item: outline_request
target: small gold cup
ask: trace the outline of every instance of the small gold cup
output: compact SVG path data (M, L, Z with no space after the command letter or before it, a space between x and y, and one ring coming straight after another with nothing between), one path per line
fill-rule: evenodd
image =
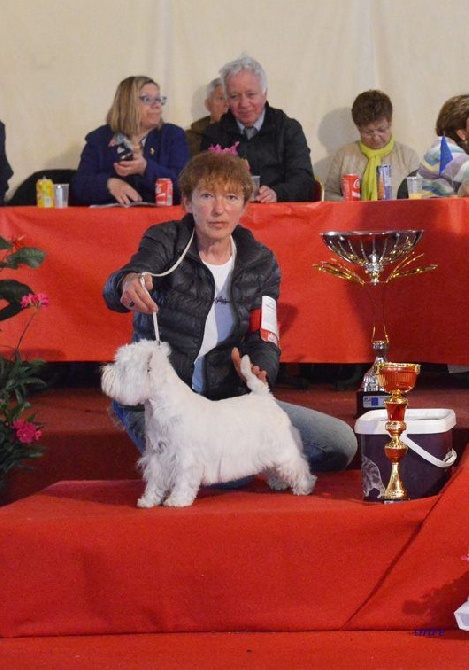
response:
M400 475L400 462L407 452L408 448L406 444L401 441L400 436L406 428L405 417L408 402L406 394L415 387L417 376L420 372L420 364L383 362L377 364L377 374L380 385L387 392L392 394L384 400L388 418L385 427L391 437L391 442L385 445L385 453L391 462L391 476L384 495L384 501L399 501L408 499L408 495Z

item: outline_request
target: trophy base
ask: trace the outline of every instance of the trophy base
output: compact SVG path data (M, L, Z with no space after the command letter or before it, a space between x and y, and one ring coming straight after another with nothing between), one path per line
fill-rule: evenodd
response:
M360 388L356 393L356 418L360 417L364 413L371 410L381 409L385 409L385 399L390 395L385 391L378 390L372 391L364 391Z

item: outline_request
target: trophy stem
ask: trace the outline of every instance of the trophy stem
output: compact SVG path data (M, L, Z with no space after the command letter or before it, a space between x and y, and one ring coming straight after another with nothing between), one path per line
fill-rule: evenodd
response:
M361 387L363 391L383 391L383 389L380 385L377 372L379 364L387 361L387 355L389 344L387 340L376 340L372 342L372 347L375 354L375 359L372 365L364 376Z
M385 285L374 285L367 288L369 303L372 309L373 325L371 344L375 357L373 364L366 372L362 380L360 388L357 392L357 410L356 415L359 416L365 411L384 407L384 399L386 394L383 388L379 382L377 373L378 365L387 361L387 353L389 349L389 339L386 328L385 319Z
M387 361L387 353L389 345L388 340L377 340L372 342L372 347L375 354L375 360L364 376L360 388L357 392L357 405L356 416L360 416L365 411L384 407L384 400L387 395L380 383L377 372L379 365Z
M400 436L406 427L404 416L407 405L407 401L406 397L398 396L393 393L391 397L385 399L385 404L389 420L386 422L385 427L391 437L391 442L385 445L384 450L387 457L391 462L391 474L390 479L384 494L384 500L391 501L407 500L409 496L401 479L400 470L400 462L406 455L408 448L400 439Z
M376 283L378 284L364 285L368 295L368 300L372 310L373 326L371 339L372 343L377 342L385 342L389 347L389 339L386 327L386 283Z
M385 501L399 501L408 499L408 495L400 477L399 462L393 461L391 465L391 475L390 480L387 487L385 491L384 498Z

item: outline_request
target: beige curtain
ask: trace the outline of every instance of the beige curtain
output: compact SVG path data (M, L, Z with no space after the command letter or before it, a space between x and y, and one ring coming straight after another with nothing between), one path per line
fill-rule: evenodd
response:
M464 0L378 0L263 0L133 0L2 0L0 10L0 119L7 125L7 152L15 174L10 183L11 190L30 173L39 169L77 166L85 134L103 123L118 81L131 74L149 74L158 80L169 101L164 113L167 120L185 127L205 112L203 105L205 87L224 63L246 52L261 61L269 76L269 102L301 121L307 136L316 173L324 179L331 155L338 146L357 137L348 111L355 96L362 90L377 87L387 91L394 103L394 135L421 154L433 140L436 115L445 98L469 89L464 46L469 22L469 4Z

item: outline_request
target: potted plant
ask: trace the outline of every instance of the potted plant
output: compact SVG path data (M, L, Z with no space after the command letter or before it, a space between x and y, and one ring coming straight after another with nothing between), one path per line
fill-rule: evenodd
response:
M44 447L38 443L42 433L42 426L37 422L28 399L28 392L31 387L38 388L46 385L38 376L45 363L43 359L26 360L22 355L20 348L26 333L39 309L48 305L49 301L46 295L41 293L35 294L26 284L11 278L6 279L0 278L0 322L14 317L27 310L31 313L15 347L3 343L1 335L3 331L0 323L0 492L5 485L8 474L15 468L31 467L28 462L43 455ZM36 268L44 261L45 253L37 248L22 246L20 239L12 242L0 236L0 272L15 270L22 265Z

